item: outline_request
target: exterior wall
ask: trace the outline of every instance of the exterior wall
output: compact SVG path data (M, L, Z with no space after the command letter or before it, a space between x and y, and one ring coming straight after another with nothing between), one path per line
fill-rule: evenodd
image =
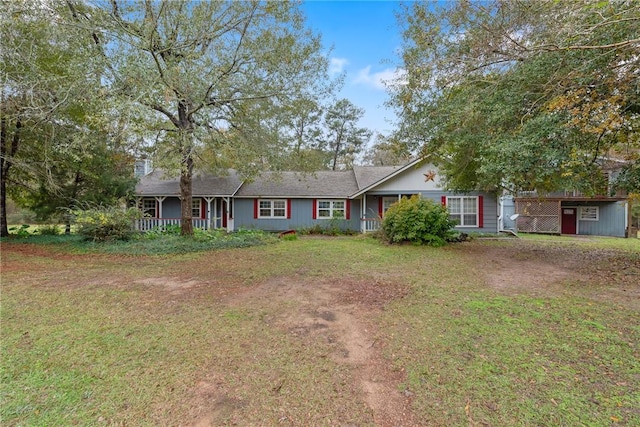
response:
M254 218L254 198L235 198L235 208L234 223L235 229L244 228L253 228L268 231L283 231L293 229L300 229L312 227L316 225L325 226L332 224L330 219L313 219L313 199L291 199L291 218L273 219L266 219ZM344 230L352 230L356 231L360 230L359 212L360 212L360 200L351 200L350 215L350 220L338 220L340 228Z
M375 191L370 194L381 193L396 193L400 192L406 194L416 194L420 192L431 191L441 191L440 179L438 169L432 164L425 164L416 168L414 167L408 169L402 173L375 187ZM429 175L432 173L434 174L432 180L427 180L425 174Z
M594 235L620 237L625 237L625 226L626 202L622 201L612 202L590 201L577 202L573 201L563 201L561 204L562 207L576 207L587 206L599 208L599 216L597 221L583 220L578 219L577 224L577 235Z
M496 195L488 193L473 192L462 194L457 194L450 192L444 192L441 190L434 190L432 191L420 191L410 192L404 191L400 192L401 196L410 196L414 194L419 194L424 198L429 199L439 204L442 200L442 196L483 196L483 227L456 227L456 229L465 232L498 233L498 207ZM379 215L379 198L387 196L398 197L398 192L394 193L390 191L372 191L366 195L366 218L377 218ZM353 217L353 207L352 209L352 219Z
M179 198L175 197L167 197L162 203L162 214L161 218L181 218L181 206ZM205 214L204 217L207 218L206 214L207 202L201 198L201 207ZM212 201L211 209L213 210L213 203ZM194 199L198 199L195 196ZM197 217L200 218L201 216Z
M180 200L176 197L167 197L162 203L162 218L181 218L181 211Z

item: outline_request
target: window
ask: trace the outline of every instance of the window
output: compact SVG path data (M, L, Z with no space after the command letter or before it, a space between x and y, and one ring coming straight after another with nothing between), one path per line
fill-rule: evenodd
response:
M346 218L345 207L345 200L317 200L317 218L321 219L340 218Z
M286 200L259 200L258 213L258 218L286 218L287 216Z
M599 219L599 207L595 206L584 206L579 208L579 220L588 221L598 221Z
M200 218L202 217L201 210L201 204L202 200L198 198L199 199L192 199L192 218Z
M156 200L154 199L143 199L142 206L143 215L146 217L155 218L157 217L156 210Z
M459 227L475 227L479 225L478 214L479 211L478 206L478 197L446 197L446 205L449 211L451 219L457 222Z
M398 201L398 197L383 197L382 214L384 215L391 205L397 202Z

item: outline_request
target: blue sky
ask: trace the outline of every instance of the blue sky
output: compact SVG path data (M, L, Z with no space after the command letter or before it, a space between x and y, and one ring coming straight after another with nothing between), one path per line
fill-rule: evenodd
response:
M332 72L336 73L344 71L346 75L345 84L338 96L349 100L366 111L360 125L384 134L389 134L393 126L387 121L395 118L392 110L385 108L383 104L388 97L382 80L391 79L399 61L398 51L401 45L401 36L396 20L396 12L400 12L400 1L349 1L305 0L302 7L307 17L307 24L313 31L322 35L323 44L326 48L333 47L331 54Z

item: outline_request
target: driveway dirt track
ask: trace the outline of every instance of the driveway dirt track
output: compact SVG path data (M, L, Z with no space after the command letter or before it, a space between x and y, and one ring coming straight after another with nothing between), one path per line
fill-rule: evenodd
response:
M327 356L338 363L349 365L358 381L352 386L359 389L372 412L373 424L383 427L422 425L411 415L412 391L400 389L405 378L403 373L391 369L381 350L385 340L379 340L372 316L390 302L406 296L409 290L405 285L387 280L382 287L368 281L346 279L335 282L316 282L288 277L271 279L250 291L230 296L227 304L253 308L258 311L280 304L290 307L286 313L269 321L273 326L285 330L302 341L326 342ZM639 258L629 256L613 250L588 251L564 246L546 246L542 248L526 242L514 240L498 245L479 241L460 245L455 249L458 255L467 258L468 262L477 265L487 285L504 294L510 295L523 293L541 296L557 295L567 291L565 283L602 283L591 296L596 300L613 300L640 310L640 265ZM223 405L199 418L194 425L200 427L216 426L216 419L222 419L228 408Z
M331 279L304 271L266 277L238 274L244 264L258 261L259 251L241 252L248 257L236 260L237 252L225 251L217 252L215 265L208 256L195 256L174 268L153 272L154 259L144 257L115 257L103 255L72 255L54 252L35 245L11 245L2 248L13 255L2 261L2 273L19 274L27 282L36 277L40 280L34 286L65 291L77 287L107 287L122 290L140 289L144 300L130 302L132 307L158 307L154 316L169 316L182 305L207 299L226 312L257 312L265 327L276 329L304 347L319 349L317 357L332 361L349 374L329 398L340 399L341 393L359 399L369 415L369 423L350 423L335 418L325 425L420 426L419 418L412 411L413 393L402 385L406 382L405 373L393 366L385 352L386 338L378 329L375 318L391 303L408 297L412 290L402 274L377 274ZM633 310L640 310L640 257L613 250L587 250L567 245L532 244L526 241L511 240L506 242L478 241L453 245L443 249L450 256L460 260L477 270L479 280L499 295L533 295L539 297L555 297L578 291L595 302L601 301L612 302ZM172 425L196 426L245 425L242 416L248 405L221 371L213 368L198 373L189 392L175 398L169 412L180 409L177 419L166 414ZM267 373L269 388L259 391L275 395L285 392L288 387L286 375L274 370ZM103 263L123 266L122 271L113 269L104 277L94 276ZM278 425L301 425L284 412L278 421ZM55 261L60 270L48 275L47 260Z

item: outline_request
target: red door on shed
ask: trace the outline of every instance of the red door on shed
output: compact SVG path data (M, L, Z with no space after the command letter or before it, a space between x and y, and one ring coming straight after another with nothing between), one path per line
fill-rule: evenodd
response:
M576 229L577 217L576 208L562 208L561 225L561 234L576 234L577 228Z

